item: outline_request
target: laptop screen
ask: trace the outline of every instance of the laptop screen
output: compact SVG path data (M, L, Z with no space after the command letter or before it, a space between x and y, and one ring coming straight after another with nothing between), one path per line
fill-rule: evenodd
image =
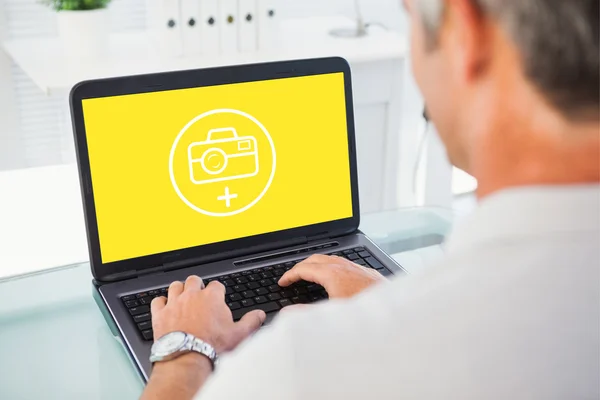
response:
M318 75L90 99L82 101L102 262L108 263L344 219L352 217L352 194L343 72Z

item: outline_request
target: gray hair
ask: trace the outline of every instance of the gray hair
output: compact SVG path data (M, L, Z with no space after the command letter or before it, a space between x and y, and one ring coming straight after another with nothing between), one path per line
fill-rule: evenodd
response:
M599 23L600 15L599 0L471 0L480 11L498 21L508 33L520 51L526 76L542 93L546 99L566 117L573 120L582 119L600 119L600 84ZM416 0L428 35L428 46L435 46L438 31L442 22L445 8L445 0Z

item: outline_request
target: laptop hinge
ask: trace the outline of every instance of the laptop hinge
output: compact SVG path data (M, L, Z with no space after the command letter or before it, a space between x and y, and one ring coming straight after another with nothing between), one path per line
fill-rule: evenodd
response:
M111 282L137 278L143 276L158 274L174 270L197 266L227 259L241 257L284 248L306 244L317 241L331 238L330 233L325 232L307 237L301 237L289 240L281 241L274 243L259 245L246 248L242 250L237 250L182 260L167 262L163 262L162 265L151 268L140 270L132 270L108 276L104 280L98 283Z

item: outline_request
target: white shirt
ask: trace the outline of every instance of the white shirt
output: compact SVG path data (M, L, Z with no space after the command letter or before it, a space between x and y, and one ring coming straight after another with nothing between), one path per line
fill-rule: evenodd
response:
M198 400L235 399L255 400L390 399L599 399L600 393L600 185L585 186L521 188L505 191L485 199L473 216L454 232L447 245L445 263L419 276L404 277L371 289L349 301L330 301L311 310L290 312L246 342L225 359L198 396Z

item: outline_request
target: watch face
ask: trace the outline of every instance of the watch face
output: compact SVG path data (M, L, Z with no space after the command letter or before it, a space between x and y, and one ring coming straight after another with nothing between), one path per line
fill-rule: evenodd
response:
M157 340L154 344L155 348L153 350L158 354L170 354L179 350L183 345L185 341L186 334L182 332L173 332L168 334Z

